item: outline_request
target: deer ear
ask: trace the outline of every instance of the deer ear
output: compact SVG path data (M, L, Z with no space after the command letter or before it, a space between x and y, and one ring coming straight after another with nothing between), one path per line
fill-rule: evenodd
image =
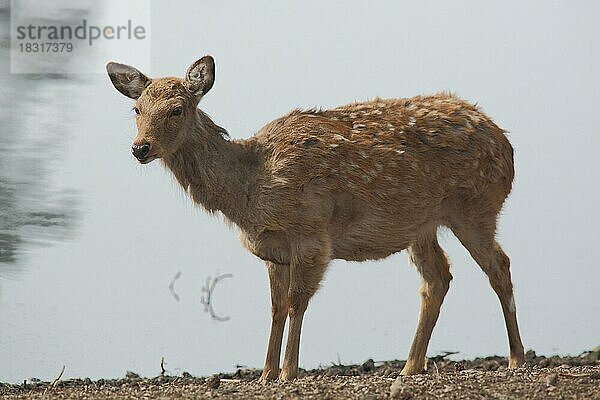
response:
M116 89L124 95L133 99L139 98L144 89L150 84L151 80L135 68L130 66L113 62L109 62L106 67L109 76Z
M215 68L214 59L210 56L207 55L193 63L188 69L185 77L184 84L191 93L199 99L207 93L212 88L215 77Z

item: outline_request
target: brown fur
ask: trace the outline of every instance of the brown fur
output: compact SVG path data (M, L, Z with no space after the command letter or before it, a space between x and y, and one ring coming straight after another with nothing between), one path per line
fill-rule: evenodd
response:
M517 325L508 258L495 240L496 219L511 188L513 177L513 150L502 129L476 107L450 94L443 93L406 99L381 99L351 104L330 110L297 110L268 124L250 139L229 141L224 132L196 107L200 99L213 84L215 66L205 57L191 66L185 79L169 78L150 80L133 68L112 63L107 67L112 80L121 92L136 99L140 113L137 118L138 134L134 144L151 144L150 159L160 158L195 202L211 212L219 211L239 228L241 240L246 248L266 262L271 284L272 324L263 379L292 379L297 375L300 334L303 315L312 296L317 290L326 268L332 259L359 261L380 259L407 248L422 278L422 303L417 330L403 374L423 372L428 343L451 279L448 262L435 234L439 226L447 226L455 233L487 275L501 302L510 341L510 368L524 364L523 350ZM290 326L283 366L279 372L279 362L284 325L288 316ZM171 110L178 105L184 106L182 116L170 116Z

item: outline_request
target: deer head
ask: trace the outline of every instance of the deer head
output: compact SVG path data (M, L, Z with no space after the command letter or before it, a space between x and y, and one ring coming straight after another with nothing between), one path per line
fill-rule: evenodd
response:
M176 152L184 141L195 118L196 108L200 100L213 86L215 73L214 59L210 56L205 56L192 64L188 69L184 79L170 77L166 78L151 79L135 68L127 65L111 62L106 66L109 77L117 90L126 96L136 100L134 108L136 115L137 134L132 145L132 153L140 163L146 164L158 158L165 157Z

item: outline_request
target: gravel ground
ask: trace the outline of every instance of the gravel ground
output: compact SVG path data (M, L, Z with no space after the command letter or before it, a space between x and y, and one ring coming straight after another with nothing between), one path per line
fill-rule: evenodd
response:
M539 357L530 351L527 355L526 367L513 371L506 370L507 360L500 357L489 357L457 362L447 360L441 356L430 358L428 373L409 377L398 377L404 361L375 362L368 360L361 365L335 365L325 368L301 372L299 379L290 383L277 382L262 384L257 381L260 370L240 370L230 374L219 374L205 378L194 377L186 373L181 376L160 376L153 378L142 378L131 372L124 379L107 380L74 379L54 382L28 382L20 385L0 384L0 396L4 399L69 399L74 398L97 399L206 399L210 398L235 399L374 399L388 398L409 399L600 399L600 351L587 352L578 357Z

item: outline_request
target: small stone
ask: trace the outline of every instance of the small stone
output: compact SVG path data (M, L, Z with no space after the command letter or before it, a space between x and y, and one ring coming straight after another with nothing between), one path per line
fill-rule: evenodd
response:
M368 372L372 371L375 367L375 363L373 359L367 359L361 366L361 368L363 372Z
M128 379L140 379L140 377L137 373L130 371L126 371L125 378Z
M531 360L537 357L536 352L532 350L528 350L525 354L525 358L528 360Z
M220 385L220 377L217 375L215 375L207 379L206 383L209 388L212 389L217 389Z
M555 386L557 382L558 378L558 374L554 373L549 375L546 377L546 384L550 386Z
M482 365L483 369L489 371L493 371L497 370L500 365L499 362L495 361L496 360L492 360L486 362Z
M545 358L538 363L538 366L542 368L546 368L550 366L551 362L549 359Z
M600 373L599 371L595 371L590 374L590 378L595 379L600 379Z
M390 398L400 400L407 400L412 398L412 394L407 390L409 389L402 384L402 376L396 378L394 382L390 385Z

